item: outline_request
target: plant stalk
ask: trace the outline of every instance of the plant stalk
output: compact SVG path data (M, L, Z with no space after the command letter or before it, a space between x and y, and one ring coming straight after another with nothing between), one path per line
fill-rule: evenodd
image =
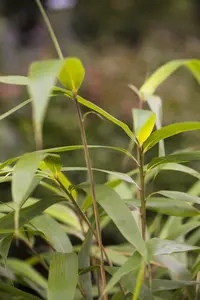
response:
M75 104L78 116L79 124L81 133L81 137L84 150L84 154L85 158L86 166L88 170L88 174L91 188L91 192L93 201L93 208L95 220L97 237L97 242L99 247L100 253L100 266L101 272L102 288L102 292L105 290L106 286L106 276L104 264L104 259L102 247L102 238L101 234L100 221L98 209L96 196L94 184L94 180L91 162L87 143L87 139L84 124L84 122L79 104L77 100L77 96L74 92L73 97L73 99ZM102 298L102 299L107 300L107 294L104 294Z
M139 192L140 196L141 206L140 212L141 218L141 222L142 236L145 241L146 237L146 207L145 192L144 175L144 158L143 151L142 147L138 146L138 157L139 165L140 183L140 188Z
M101 262L100 264L101 270L102 289L101 293L100 298L107 300L108 298L106 292L103 296L103 291L105 290L106 286L106 275L104 265L104 260L102 246L103 248L102 241L101 231L100 224L100 220L99 216L97 203L95 190L94 185L94 181L92 168L90 159L85 130L84 123L82 116L81 110L78 102L76 93L73 94L73 99L76 106L78 117L81 134L82 141L84 149L85 160L88 171L89 180L90 180L92 198L93 200L93 207L95 219L97 236L97 239L100 252ZM60 59L63 59L63 55L60 47L47 15L42 5L41 4L40 0L36 0L36 2L41 13L43 17L45 23L47 27L52 40L58 55Z

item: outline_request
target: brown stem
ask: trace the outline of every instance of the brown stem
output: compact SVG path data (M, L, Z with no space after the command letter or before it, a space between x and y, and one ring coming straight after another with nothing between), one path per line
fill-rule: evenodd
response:
M79 124L81 133L81 137L83 146L86 165L88 172L89 179L90 183L91 191L93 202L93 210L95 218L96 230L97 236L97 240L100 251L100 265L101 273L102 287L102 291L104 291L106 287L106 276L105 271L103 254L102 247L102 238L101 234L100 221L97 203L95 190L94 185L94 179L93 174L90 157L87 143L87 139L84 124L80 107L78 102L76 93L74 93L73 96L73 100L75 104L78 116ZM107 294L104 294L103 299L107 300Z

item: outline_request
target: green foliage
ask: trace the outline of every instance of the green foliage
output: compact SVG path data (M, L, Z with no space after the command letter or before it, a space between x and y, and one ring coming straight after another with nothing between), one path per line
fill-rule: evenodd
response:
M189 122L174 124L162 127L162 105L161 98L153 94L158 86L180 66L185 65L199 82L199 60L183 60L173 61L161 67L143 84L138 94L141 101L147 101L151 110L133 109L134 132L124 123L91 102L78 95L86 71L78 58L68 58L55 60L35 62L31 64L28 77L12 76L0 77L1 83L26 85L30 94L31 99L22 103L1 116L2 120L27 104L32 102L33 112L33 122L38 150L9 159L0 164L0 183L11 182L12 202L0 204L0 253L1 257L0 292L1 299L55 300L60 299L92 299L96 296L106 300L108 295L113 299L154 300L173 299L177 295L184 299L195 299L200 269L199 256L199 222L200 212L199 171L182 164L191 161L200 161L200 151L181 151L165 155L163 140L184 132L200 129L200 122ZM75 102L77 108L83 145L66 146L42 149L43 140L42 129L50 97L60 95ZM87 145L84 123L79 104L86 107L112 122L116 126L122 129L131 142L136 142L135 147L138 153L138 160L135 154L119 147L102 145ZM90 166L89 152L93 149L103 149L112 150L112 153L120 153L130 158L136 168L127 173ZM151 181L165 172L177 171L194 177L197 181L189 191L169 190L165 187L158 191L155 190ZM102 243L101 232L110 222L122 236L123 243L106 247ZM69 167L62 163L62 154L78 150L84 150L87 166ZM14 239L21 239L29 249L32 256L24 261L9 256L9 250ZM82 182L77 185L68 178L68 173L88 171L90 182ZM38 235L47 243L47 253L36 253L34 245ZM159 157L155 156L144 165L145 153L159 142ZM110 175L111 179L101 184L95 182L93 176L95 171ZM41 264L48 272L48 280L34 268L37 263ZM23 292L24 286L29 288L37 294ZM55 86L58 78L64 88ZM20 284L20 290L14 287L11 282ZM78 245L73 242L78 238ZM152 133L155 124L157 129Z

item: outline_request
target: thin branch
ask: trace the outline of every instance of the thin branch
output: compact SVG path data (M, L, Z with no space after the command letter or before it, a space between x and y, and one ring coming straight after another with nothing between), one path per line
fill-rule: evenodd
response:
M48 17L42 5L40 0L35 0L42 16L45 23L49 32L51 38L54 45L59 58L62 59L64 58L59 44L56 36L50 22Z

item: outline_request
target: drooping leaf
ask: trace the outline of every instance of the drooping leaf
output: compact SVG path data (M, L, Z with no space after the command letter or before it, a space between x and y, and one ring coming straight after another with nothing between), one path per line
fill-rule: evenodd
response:
M42 128L43 122L52 88L55 83L57 76L64 62L61 60L48 60L44 61L40 61L32 63L30 67L29 74L29 82L28 89L32 100L33 110L33 118L36 137L41 139L42 133Z
M192 246L190 245L177 243L176 241L166 240L165 240L158 238L154 238L147 242L147 246L149 250L149 254L150 256L163 255L183 252L194 251L199 251L200 249L200 247Z
M147 110L137 109L133 109L132 112L133 115L134 131L138 141L141 147L143 144L147 139L150 135L153 129L155 124L156 118L155 114L152 112Z
M81 228L79 220L77 215L67 206L63 204L55 204L50 207L47 208L44 212L49 215L57 219L58 221L63 223L69 226L74 228L76 231L81 232Z
M137 224L133 216L128 208L124 202L115 191L111 188L107 186L103 185L96 185L95 188L97 200L98 202L113 221L123 235L137 250L142 256L146 257L146 248Z
M41 215L43 216L38 216L31 221L31 223L38 231L42 232L47 240L53 247L57 252L70 253L74 250L71 243L67 235L62 227L59 223L49 216L47 215Z
M43 152L48 153L55 153L71 151L79 150L83 150L83 145L76 145L74 146L67 146L51 148L43 150ZM88 148L91 149L106 149L115 151L120 152L130 157L135 162L137 162L136 158L130 153L125 149L116 147L109 146L93 145L88 145Z
M196 203L200 204L200 198L196 196L189 195L189 194L177 191L169 191L162 190L155 193L158 194L165 196L165 197L173 199L182 201L187 202Z
M157 157L152 159L152 160L148 165L148 169L151 169L163 164L174 163L180 163L192 161L198 161L200 158L200 151L194 151L192 152L187 152L174 154L162 157Z
M153 73L145 82L140 89L140 92L145 95L145 94L150 95L154 94L154 93L158 86L180 67L185 65L192 73L199 83L200 83L200 75L199 77L200 64L199 60L194 59L190 60L186 59L187 60L182 59L180 60L174 60L167 63L162 66Z
M78 280L78 259L76 254L74 253L66 253L68 254L60 253L53 253L51 257L50 268L49 272L48 285L48 300L73 300L75 295L76 288Z
M24 300L40 300L42 299L29 293L27 293L10 285L7 283L0 282L0 292L6 294L4 295L8 295L10 297L7 299L12 299L14 300L17 296L17 299ZM3 297L2 300L4 299Z
M29 83L29 78L24 76L0 76L0 82L3 83L7 84L20 85L28 85Z
M28 279L29 279L42 288L45 289L47 288L47 282L45 278L31 266L26 262L24 261L12 258L8 258L6 262L8 268L12 270L16 274Z
M191 205L182 201L178 200L170 199L162 197L153 197L149 198L146 204L147 209L163 214L174 216L187 217L198 216L200 215L200 211L195 208ZM129 199L131 200L126 200L126 202L130 207L133 206L140 207L141 205L140 201L136 199Z
M72 57L66 59L62 68L58 76L60 81L67 89L76 93L79 89L84 79L85 73L85 72L84 68L81 62L78 58L74 58Z
M112 171L103 169L93 168L91 169L94 171L96 171L106 173L120 179L120 180L125 181L129 183L135 184L137 185L132 178L128 175L124 173ZM87 171L87 168L83 167L63 167L62 170L63 171L69 172L70 171Z
M159 171L166 170L181 172L182 172L197 178L200 179L200 173L193 169L187 166L181 164L175 163L169 163L161 165L160 164Z
M156 292L165 290L173 290L183 288L187 286L196 285L197 283L196 281L192 281L176 280L171 280L157 279L153 279L152 282L152 288L154 292Z
M92 235L91 231L88 231L87 235L78 255L79 265L79 269L87 268L90 267L90 249L92 245ZM80 274L79 279L81 286L85 292L86 294L85 300L93 300L92 293L92 283L91 274L92 273L88 272L84 274Z
M46 209L57 202L61 201L61 199L59 198L55 198L55 195L50 198L41 200L25 208L22 208L20 212L19 224L19 228L20 227L27 223L31 220L36 216L40 214ZM0 238L6 237L7 236L14 231L14 212L10 212L5 216L1 218L0 219L0 228L3 228L5 232L0 233Z
M200 122L184 122L182 123L177 123L166 126L152 133L150 137L145 141L144 146L144 152L148 151L150 149L155 145L161 140L165 139L183 132L198 130L200 129Z

